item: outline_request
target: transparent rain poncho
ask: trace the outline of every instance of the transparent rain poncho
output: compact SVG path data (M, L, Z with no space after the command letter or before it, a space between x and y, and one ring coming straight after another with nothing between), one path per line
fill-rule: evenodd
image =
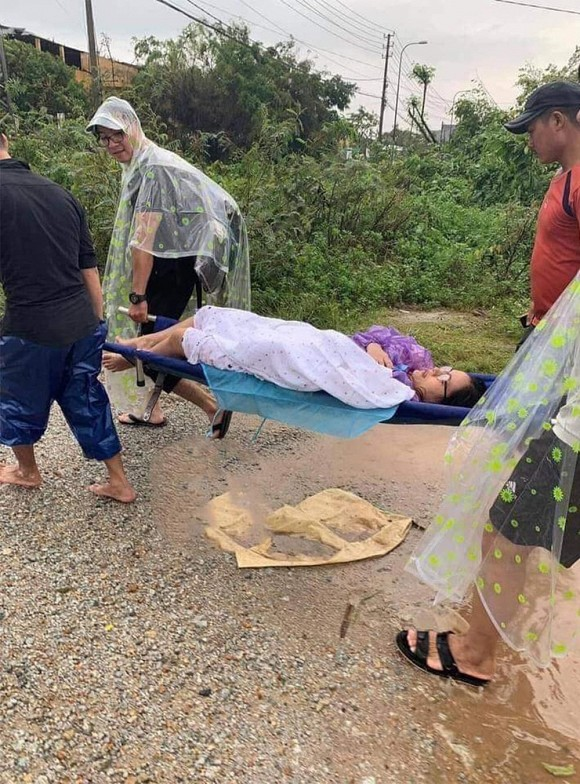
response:
M235 201L226 191L195 167L174 153L158 146L145 136L138 117L128 101L111 96L99 108L89 124L89 130L99 125L116 130L123 130L130 140L134 152L130 163L121 165L123 170L120 196L107 261L103 283L106 316L110 341L120 337L134 337L139 326L118 311L119 306L128 307L132 283L132 248L146 251L158 259L175 259L195 256L195 268L209 303L244 309L250 309L250 280L248 244L245 222ZM136 387L134 373L129 371L115 374L107 373L107 387L114 405L121 410L137 409L143 406L144 392ZM195 293L185 314L190 315L195 310Z
M513 648L524 652L542 667L580 645L580 563L570 564L580 552L580 527L578 523L578 478L571 498L571 492L580 444L580 274L572 283L451 438L445 459L449 482L440 509L406 568L436 590L435 602L462 601L473 585L502 638Z

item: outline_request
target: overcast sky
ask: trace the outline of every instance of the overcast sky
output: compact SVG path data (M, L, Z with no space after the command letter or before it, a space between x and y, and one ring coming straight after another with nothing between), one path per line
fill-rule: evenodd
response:
M315 60L318 67L357 81L360 93L355 104L378 112L383 67L381 37L390 30L396 31L394 53L389 66L388 103L394 106L401 47L410 42L428 40L428 45L407 47L402 63L401 101L404 105L411 92L421 93L409 78L412 62L434 66L436 74L428 95L428 115L431 126L435 128L448 118L452 100L457 91L470 89L478 79L500 106L509 106L517 95L514 86L520 66L529 63L543 68L550 63L564 65L580 38L580 16L505 4L491 0L210 0L195 0L196 4L224 22L241 18L250 24L252 38L268 44L293 36L305 42L299 44L300 53ZM131 38L152 35L162 38L176 36L188 21L183 15L152 0L93 0L95 23L98 38L103 33L110 37L113 56L126 61L133 61ZM2 12L0 23L25 28L41 36L78 48L86 49L85 0L21 0ZM189 0L168 0L194 16L205 17ZM547 5L580 10L579 0L551 0ZM390 107L386 115L385 128L392 126L393 113Z

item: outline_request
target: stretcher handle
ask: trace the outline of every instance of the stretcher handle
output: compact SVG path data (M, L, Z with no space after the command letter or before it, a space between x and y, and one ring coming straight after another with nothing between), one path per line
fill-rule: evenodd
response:
M118 312L123 313L121 314L128 315L129 314L129 310L128 308L123 306L119 306L118 308ZM148 322L155 323L155 322L157 318L155 315L148 314L147 319Z
M137 386L141 387L145 387L145 377L142 360L136 359L135 363L136 377L136 382ZM128 315L129 309L123 306L119 306L117 311L125 315ZM156 316L148 314L147 321L153 323L156 321Z

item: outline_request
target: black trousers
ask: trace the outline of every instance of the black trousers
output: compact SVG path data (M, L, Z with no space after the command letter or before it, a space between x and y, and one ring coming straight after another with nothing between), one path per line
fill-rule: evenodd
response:
M519 341L517 345L515 350L516 352L522 347L525 342L531 335L534 331L535 327L536 326L530 325L524 327L524 330L522 336Z
M202 287L195 270L195 263L196 257L185 257L177 259L166 259L154 258L153 268L147 285L146 292L149 313L179 320L183 314L194 292L196 293L196 300L197 308L201 307L202 301ZM163 388L165 392L171 392L181 379L174 376L167 376L164 381ZM154 330L154 323L148 322L141 325L141 334L151 334ZM155 381L157 377L157 372L148 370L147 375Z
M539 438L532 441L490 509L490 521L501 534L516 545L552 549L555 530L555 520L559 521L564 529L560 562L564 567L569 568L580 559L580 473L572 447L559 440L552 431L546 431ZM569 501L563 498L560 502L555 492L560 486L563 476L563 460L574 468Z

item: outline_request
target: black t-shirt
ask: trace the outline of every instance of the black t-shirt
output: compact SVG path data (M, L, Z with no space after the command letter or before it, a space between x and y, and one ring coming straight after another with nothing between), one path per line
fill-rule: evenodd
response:
M30 171L27 165L14 159L0 160L0 281L6 298L6 311L0 327L0 335L19 337L42 345L57 347L69 345L91 333L99 325L80 270L96 267L96 259L83 209L73 196L55 183Z

